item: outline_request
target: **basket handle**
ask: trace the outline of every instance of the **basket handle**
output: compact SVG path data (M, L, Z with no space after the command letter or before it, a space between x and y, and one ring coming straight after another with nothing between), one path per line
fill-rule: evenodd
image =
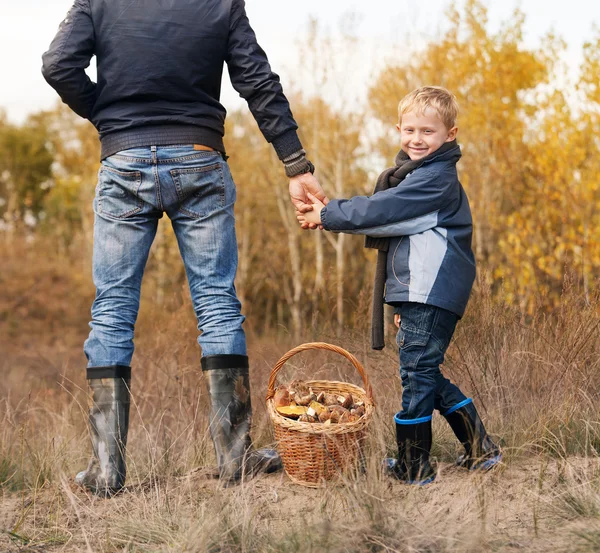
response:
M293 356L301 352L313 349L321 349L335 352L343 356L351 362L361 376L367 396L373 403L373 396L372 389L364 368L356 357L341 347L322 342L304 343L292 349L282 356L273 368L270 375L266 397L267 400L273 398L275 391L276 376L285 363Z

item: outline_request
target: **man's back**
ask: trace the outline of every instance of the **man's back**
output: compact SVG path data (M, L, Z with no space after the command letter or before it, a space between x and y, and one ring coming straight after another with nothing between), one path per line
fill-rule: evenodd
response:
M100 133L123 129L142 120L151 120L157 123L179 122L215 126L223 125L225 111L219 102L223 64L227 54L231 1L223 0L143 0L114 2L109 0L90 0L91 16L95 32L98 73L97 99L94 110L94 119L98 121Z
M102 159L127 148L155 145L200 143L224 153L223 138L226 110L219 102L223 64L227 63L233 86L247 101L266 139L273 144L281 160L300 150L301 146L296 134L296 125L276 74L272 72L265 54L258 44L245 12L244 0L75 0L75 4L62 24L49 50L44 56L43 74L68 105L81 116L90 119L99 131L102 142ZM93 55L97 57L98 83L91 83L84 71Z

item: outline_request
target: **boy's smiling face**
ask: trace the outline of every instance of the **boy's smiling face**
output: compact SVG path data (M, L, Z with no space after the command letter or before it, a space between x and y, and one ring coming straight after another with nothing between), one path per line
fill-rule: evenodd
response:
M436 151L445 143L454 140L457 134L458 128L447 129L435 109L428 107L422 114L414 111L410 111L403 114L400 122L397 127L401 135L401 149L409 156L411 160L418 160Z

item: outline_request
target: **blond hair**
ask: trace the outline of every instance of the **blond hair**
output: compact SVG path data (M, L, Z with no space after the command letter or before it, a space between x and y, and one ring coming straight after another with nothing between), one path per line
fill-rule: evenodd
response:
M455 126L459 110L458 103L455 96L445 88L437 86L425 86L417 89L406 95L400 102L398 108L398 113L400 122L403 114L414 111L422 115L428 107L435 110L447 129L451 129Z

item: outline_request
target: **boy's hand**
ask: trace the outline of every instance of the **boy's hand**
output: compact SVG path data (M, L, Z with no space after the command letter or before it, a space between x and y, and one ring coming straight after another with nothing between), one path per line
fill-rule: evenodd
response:
M317 211L313 211L302 213L296 210L296 217L298 221L303 228L307 228L309 227L314 229L318 227L322 228L321 224L320 213L320 209Z
M400 326L400 314L396 314L398 313L394 314L394 323L395 325L399 330Z
M304 229L309 225L311 229L319 226L322 230L320 213L325 206L324 203L310 193L307 193L308 200L312 202L312 211L302 212L298 210L296 214L297 219Z

